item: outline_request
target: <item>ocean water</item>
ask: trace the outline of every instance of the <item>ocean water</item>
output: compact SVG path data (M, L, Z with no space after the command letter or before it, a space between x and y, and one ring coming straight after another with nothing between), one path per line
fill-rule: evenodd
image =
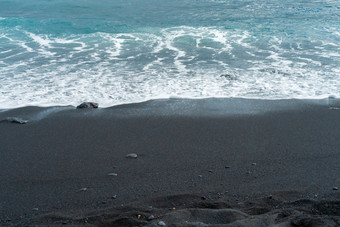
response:
M194 98L219 97L239 97L268 99L305 98L323 98L331 95L340 97L340 0L124 0L0 0L0 109L31 105L47 106L54 105L76 105L84 101L96 101L103 107L152 99L173 97Z

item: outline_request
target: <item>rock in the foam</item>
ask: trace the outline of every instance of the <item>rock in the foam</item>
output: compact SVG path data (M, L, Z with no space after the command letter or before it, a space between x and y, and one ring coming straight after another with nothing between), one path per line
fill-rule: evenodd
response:
M76 107L78 108L76 109L83 109L90 108L88 109L98 108L99 104L98 106L98 103L90 102L84 102Z

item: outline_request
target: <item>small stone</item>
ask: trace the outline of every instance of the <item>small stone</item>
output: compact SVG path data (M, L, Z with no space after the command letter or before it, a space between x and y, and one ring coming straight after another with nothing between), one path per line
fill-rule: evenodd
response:
M157 224L159 225L157 226L166 226L165 222L161 221L160 220Z
M274 197L271 195L269 195L269 199L272 199Z
M82 109L89 108L89 109L98 108L98 103L90 102L83 102L83 103L77 106L76 108L78 109Z
M116 173L109 173L108 176L118 176L118 174Z
M63 221L62 224L64 225L68 224L68 221Z
M127 154L126 157L127 158L134 158L134 159L138 157L138 155L134 153L129 153L131 154Z
M209 173L213 173L213 171L211 170L208 171Z
M32 211L39 211L39 209L37 208L33 208Z
M202 175L198 175L198 177L202 178Z
M106 201L102 201L102 204L106 204L108 202Z
M231 168L231 167L227 165L227 166L224 167L227 169Z
M78 191L87 191L87 190L86 186L85 188L82 188Z
M154 219L155 219L154 215L151 215L146 219L150 221Z
M206 200L207 198L204 196L201 197L202 200Z
M110 198L115 199L117 198L117 195L114 195Z
M258 164L256 163L252 163L253 166L256 166Z
M333 190L338 190L338 187L333 187Z
M251 174L251 172L249 171L247 171L246 174Z

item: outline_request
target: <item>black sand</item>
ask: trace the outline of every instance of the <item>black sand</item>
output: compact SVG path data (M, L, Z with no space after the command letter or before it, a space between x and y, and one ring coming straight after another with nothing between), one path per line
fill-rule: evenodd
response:
M74 107L56 107L50 108L28 107L0 112L0 183L0 225L56 225L133 226L156 225L159 221L180 226L197 226L207 224L228 224L232 226L271 226L278 223L284 226L333 226L340 225L340 193L337 189L340 185L340 109L330 107L327 100L276 100L216 99L194 100L171 99L99 109L79 110ZM29 121L25 125L7 121L8 117L16 117ZM124 157L129 153L137 153L136 160ZM155 219L147 220L150 215L154 215ZM109 173L118 173L110 177Z

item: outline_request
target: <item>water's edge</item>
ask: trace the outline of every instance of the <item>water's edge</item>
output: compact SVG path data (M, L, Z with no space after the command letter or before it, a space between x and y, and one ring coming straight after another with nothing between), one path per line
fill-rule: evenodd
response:
M0 110L0 123L4 121L18 123L15 119L25 121L28 123L41 120L46 118L55 116L78 117L94 117L98 118L123 117L145 117L160 116L169 117L173 116L202 117L219 117L264 114L269 112L302 111L307 111L313 108L318 108L334 110L340 109L340 98L330 97L326 99L292 99L272 100L254 99L232 98L186 99L173 98L169 99L158 99L135 103L118 105L104 108L92 109L78 109L74 106L54 106L46 107L32 106L10 109L4 109Z

